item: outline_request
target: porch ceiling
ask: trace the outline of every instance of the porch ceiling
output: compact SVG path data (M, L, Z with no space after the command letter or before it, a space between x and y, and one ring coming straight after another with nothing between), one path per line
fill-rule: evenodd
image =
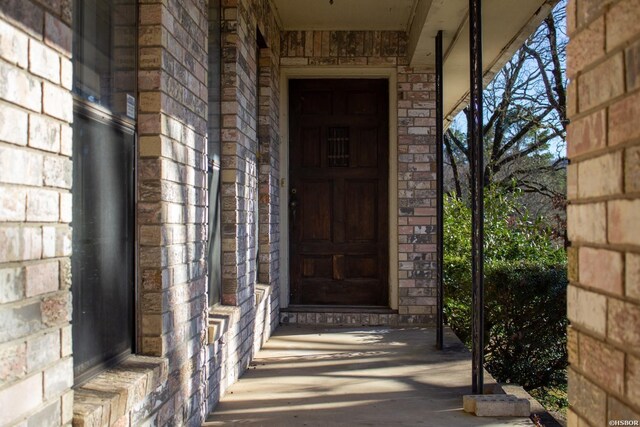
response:
M273 0L277 10L284 30L389 30L406 31L409 26L412 13L419 0L334 0L332 5L329 0Z
M466 104L469 90L469 45L468 0L419 0L411 27L409 29L408 51L411 66L425 66L430 67L435 65L435 38L438 31L443 30L443 48L444 52L443 75L444 92L443 97L445 122L449 122ZM553 6L559 0L484 0L482 4L483 64L486 85L550 12Z
M468 0L334 0L332 5L329 0L274 0L283 30L394 30L407 32L410 64L417 67L433 67L435 63L435 37L439 29L443 31L444 57L444 114L446 123L465 106L469 89ZM558 0L483 0L483 59L486 84L541 22Z

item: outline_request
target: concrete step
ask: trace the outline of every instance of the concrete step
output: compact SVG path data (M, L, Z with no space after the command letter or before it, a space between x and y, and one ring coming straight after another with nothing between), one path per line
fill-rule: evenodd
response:
M492 395L467 395L463 396L463 408L465 412L473 413L477 416L483 416L500 417L504 416L529 417L531 412L530 404L529 400L508 394L494 394Z

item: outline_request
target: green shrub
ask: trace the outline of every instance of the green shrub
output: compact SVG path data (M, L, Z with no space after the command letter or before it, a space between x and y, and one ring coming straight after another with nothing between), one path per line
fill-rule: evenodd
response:
M518 213L516 196L501 194L495 190L488 190L485 204L485 366L499 382L517 383L528 389L564 383L567 362L566 345L566 256L563 249L554 244L549 230L545 228L540 220L531 221L525 212ZM457 335L469 346L471 339L471 300L470 209L456 198L445 198L445 257L444 262L445 284L445 318Z

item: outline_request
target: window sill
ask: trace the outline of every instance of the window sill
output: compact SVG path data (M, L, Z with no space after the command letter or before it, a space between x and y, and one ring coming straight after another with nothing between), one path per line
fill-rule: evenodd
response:
M73 425L112 425L125 416L137 405L162 384L167 381L168 361L164 358L131 355L115 366L106 370L82 385L74 389L73 418Z
M207 334L207 345L213 345L220 341L224 334L228 331L230 326L240 321L240 307L217 304L210 307ZM272 285L257 283L255 286L255 307L260 306L266 299L270 297L272 290Z
M271 295L272 287L271 285L267 284L257 283L255 286L255 299L256 297L255 305L258 306L268 297Z
M237 323L240 319L240 308L236 306L219 305L215 305L210 308L207 333L207 344L212 345L219 341L228 330L231 324Z

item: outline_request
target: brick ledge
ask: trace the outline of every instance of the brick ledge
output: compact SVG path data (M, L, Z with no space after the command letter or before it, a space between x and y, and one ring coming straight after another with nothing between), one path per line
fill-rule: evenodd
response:
M115 366L101 373L79 387L74 388L73 421L73 426L108 426L116 424L119 420L127 415L133 408L167 380L168 362L165 358L131 355Z
M212 345L219 341L229 329L230 325L237 323L240 319L241 309L237 306L232 306L218 304L210 307L207 331L207 344ZM271 295L273 286L269 284L256 283L255 288L255 306L257 307Z

